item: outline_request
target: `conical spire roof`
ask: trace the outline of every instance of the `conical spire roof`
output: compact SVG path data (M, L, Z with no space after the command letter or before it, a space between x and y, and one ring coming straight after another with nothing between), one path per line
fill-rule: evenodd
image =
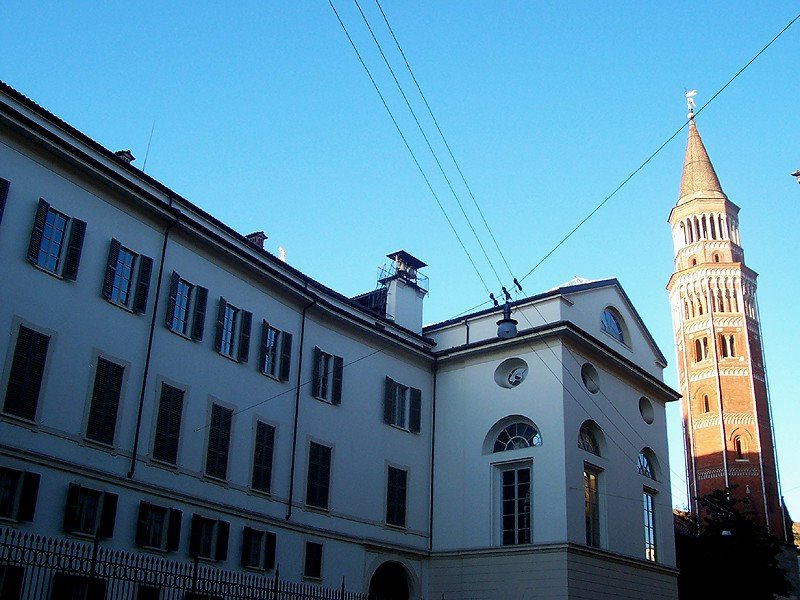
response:
M688 137L679 194L679 205L690 200L690 196L696 192L714 192L725 195L694 122L693 116L691 115L688 130Z

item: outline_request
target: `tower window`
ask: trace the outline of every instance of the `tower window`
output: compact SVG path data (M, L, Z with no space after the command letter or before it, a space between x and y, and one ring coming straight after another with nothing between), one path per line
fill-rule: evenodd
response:
M734 447L737 461L747 461L749 460L746 440L740 436L734 437Z
M720 261L720 256L718 253L714 253L713 256L713 260L715 263L719 263Z
M710 402L708 394L704 394L703 397L703 412L705 413L709 413L710 411Z
M708 342L706 337L695 339L695 362L699 362L706 359L708 355Z

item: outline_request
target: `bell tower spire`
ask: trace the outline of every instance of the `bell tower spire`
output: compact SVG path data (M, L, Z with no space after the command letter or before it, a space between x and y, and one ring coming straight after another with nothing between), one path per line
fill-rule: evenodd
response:
M677 203L669 214L675 253L675 270L667 286L671 302L683 416L689 490L693 503L693 512L697 513L696 499L714 490L736 485L736 494L747 499L760 520L778 536L785 538L764 361L756 299L756 273L746 266L739 235L738 217L739 209L724 193L695 123L694 102L695 90L686 93L688 112L688 136Z

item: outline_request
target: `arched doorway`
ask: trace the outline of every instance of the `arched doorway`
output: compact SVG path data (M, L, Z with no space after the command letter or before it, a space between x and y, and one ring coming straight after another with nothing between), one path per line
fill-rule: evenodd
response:
M397 562L385 562L378 567L372 576L369 587L369 596L371 600L409 600L409 587L407 574L404 566Z

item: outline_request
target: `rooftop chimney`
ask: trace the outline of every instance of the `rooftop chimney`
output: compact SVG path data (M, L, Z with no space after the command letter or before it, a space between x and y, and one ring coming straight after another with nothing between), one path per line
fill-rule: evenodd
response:
M136 159L130 150L117 150L114 154L118 157L125 161L126 163L130 163Z
M386 317L393 320L399 325L420 334L422 330L422 304L424 296L428 293L428 279L424 274L418 274L418 270L428 265L403 250L386 255L395 262L388 270L383 270L382 276L378 281L387 289L386 302Z
M258 231L252 233L245 236L248 240L259 248L264 249L264 243L268 236L266 235L264 231Z

